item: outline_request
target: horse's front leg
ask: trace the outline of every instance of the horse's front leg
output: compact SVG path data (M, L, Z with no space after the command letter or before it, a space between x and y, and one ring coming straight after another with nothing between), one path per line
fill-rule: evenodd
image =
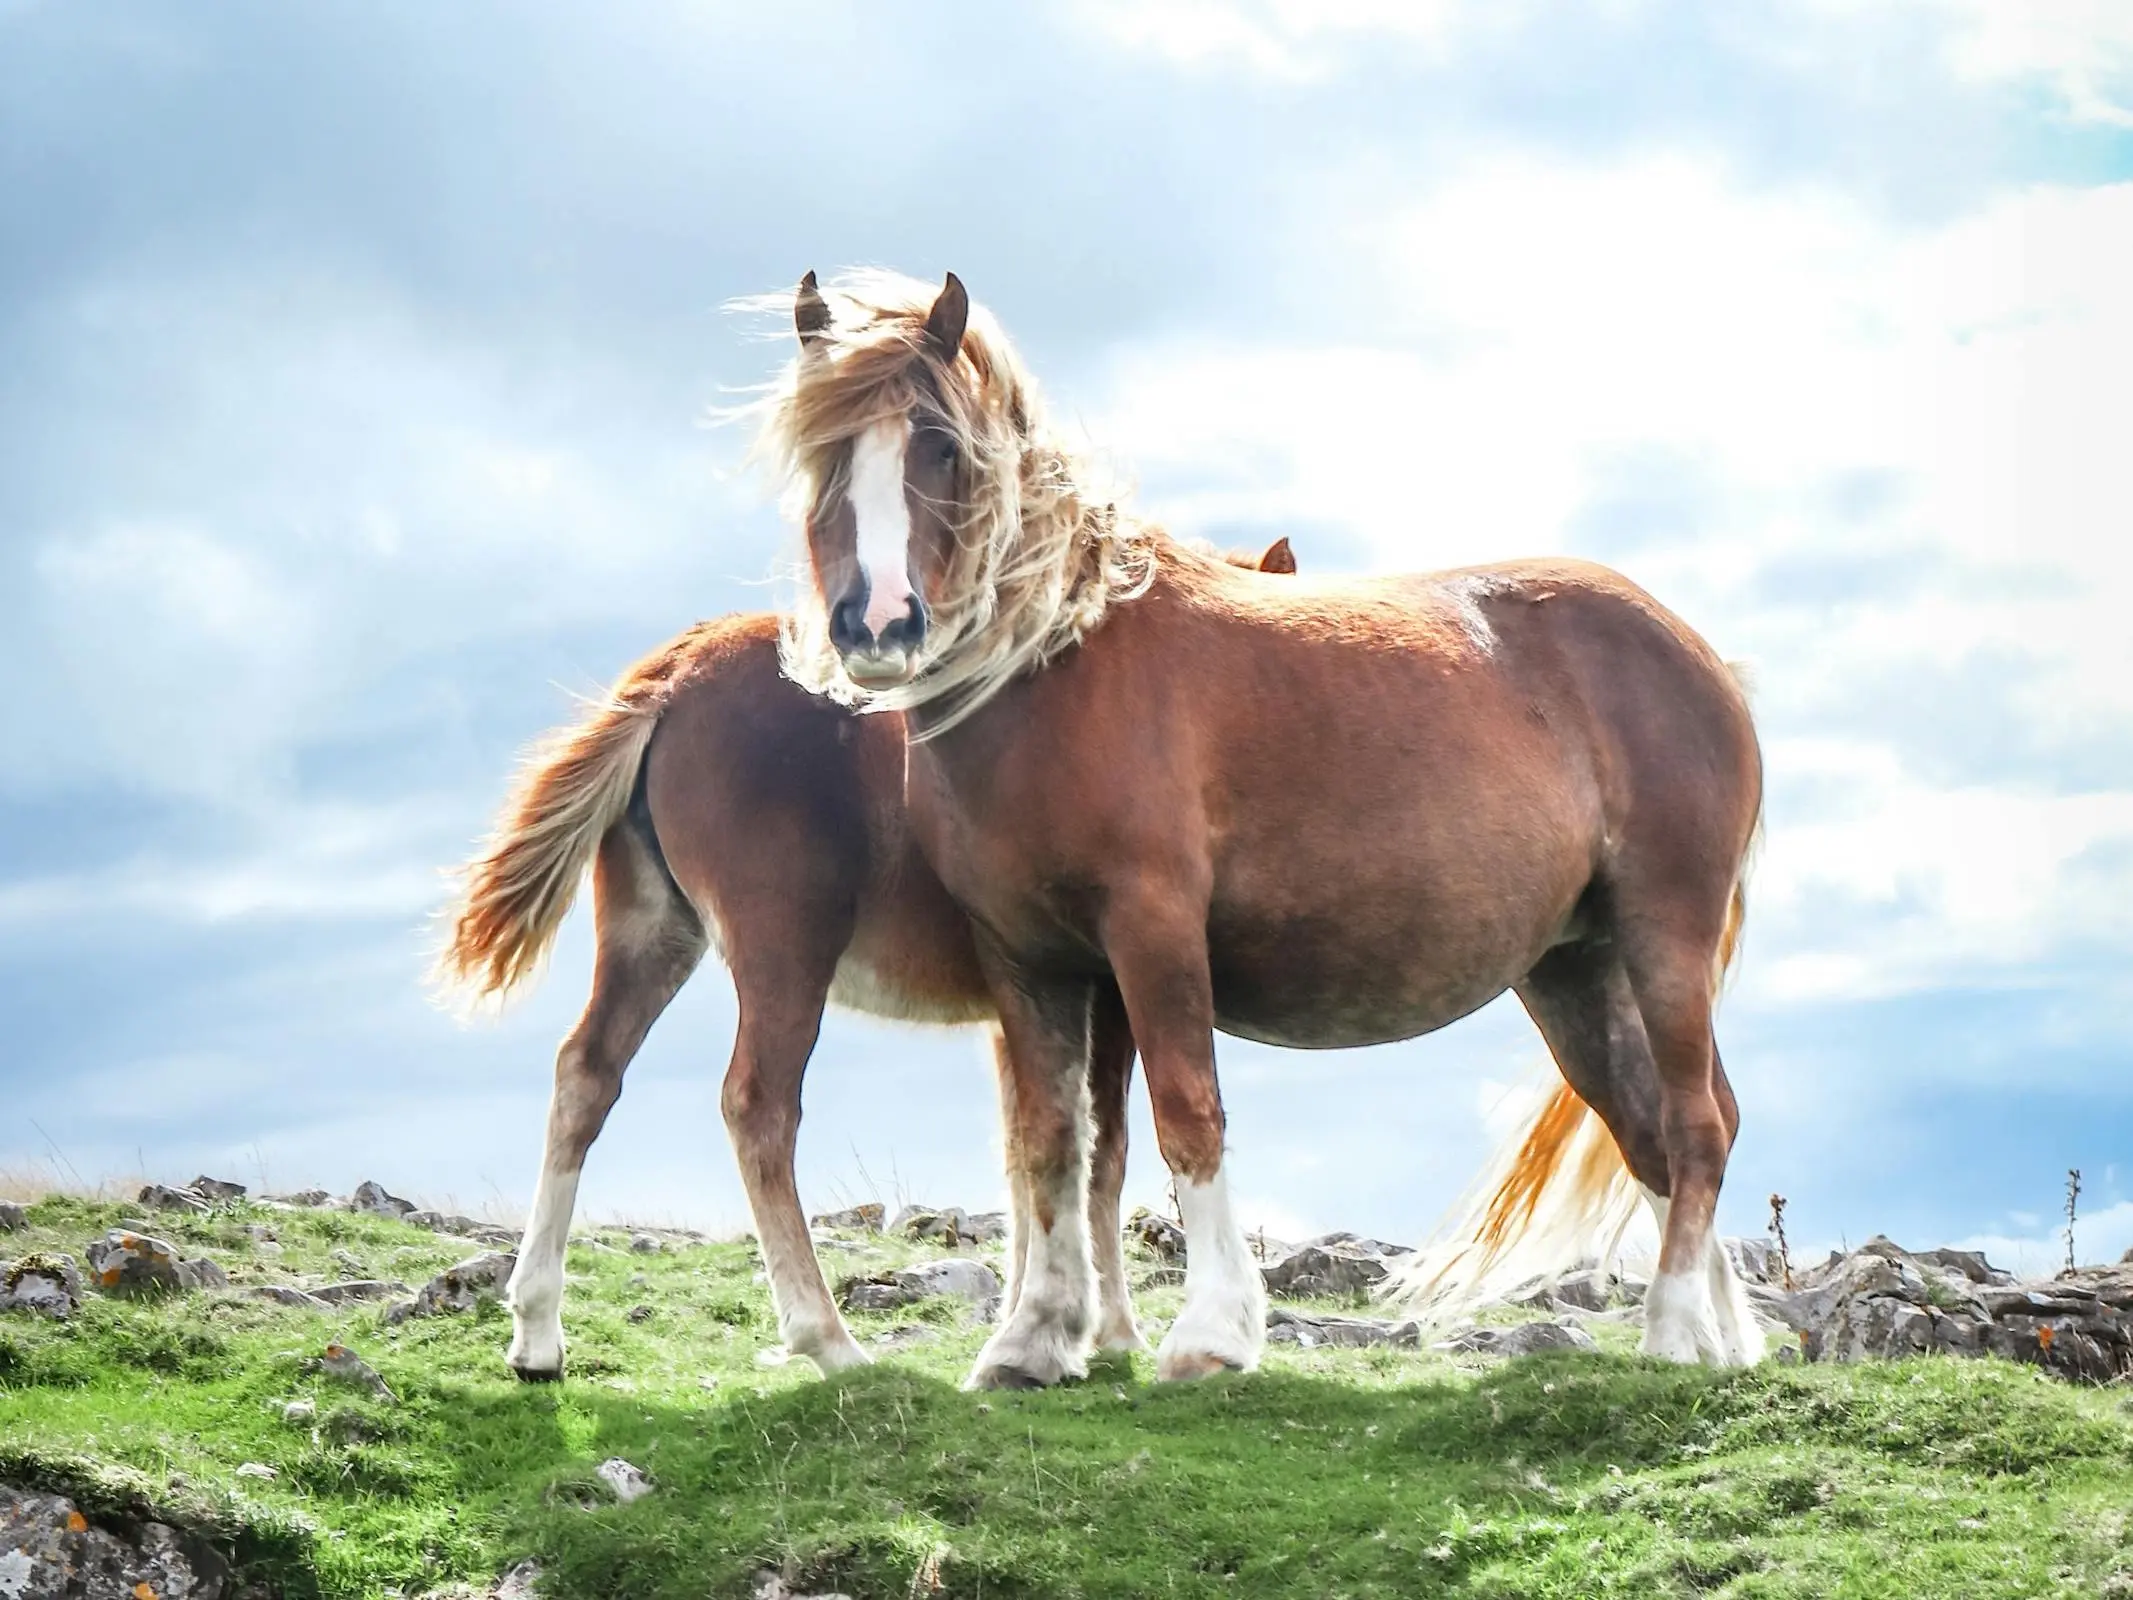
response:
M1186 1304L1158 1350L1157 1374L1165 1380L1256 1368L1265 1340L1266 1303L1265 1284L1232 1206L1224 1166L1225 1119L1214 1062L1212 989L1206 948L1204 913L1154 898L1118 904L1106 919L1105 942L1143 1063L1160 1147L1172 1173L1187 1240Z
M1085 1374L1091 1339L1095 1285L1087 1211L1090 1151L1087 1072L1092 988L1086 981L1051 982L989 969L1004 1038L1001 1058L1011 1186L1026 1208L1020 1230L1021 1269L1002 1325L981 1351L966 1388L1039 1388Z

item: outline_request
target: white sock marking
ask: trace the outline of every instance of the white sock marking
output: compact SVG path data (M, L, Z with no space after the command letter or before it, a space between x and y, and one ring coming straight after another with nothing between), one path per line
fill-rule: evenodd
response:
M1263 1277L1250 1252L1228 1196L1225 1173L1219 1169L1205 1184L1181 1178L1175 1186L1187 1240L1186 1306L1164 1340L1158 1362L1159 1376L1195 1375L1196 1358L1211 1357L1229 1366L1248 1371L1256 1367L1265 1338L1266 1298Z

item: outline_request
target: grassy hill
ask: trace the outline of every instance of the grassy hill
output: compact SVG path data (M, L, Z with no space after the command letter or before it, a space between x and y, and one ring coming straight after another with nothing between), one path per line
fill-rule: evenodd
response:
M0 1483L61 1487L93 1512L144 1504L218 1534L265 1593L358 1597L484 1585L521 1557L538 1558L549 1597L749 1596L764 1569L781 1570L798 1591L905 1596L1650 1596L2133 1595L2133 1417L2118 1391L2081 1390L2012 1364L1944 1360L1849 1368L1777 1366L1724 1374L1657 1366L1630 1355L1631 1327L1598 1328L1606 1353L1456 1362L1427 1352L1274 1348L1256 1376L1158 1387L1148 1358L1101 1362L1087 1383L1051 1393L969 1396L955 1387L986 1332L950 1300L852 1320L882 1354L876 1367L827 1383L803 1363L774 1365L775 1325L747 1243L630 1253L620 1232L570 1252L570 1381L522 1387L502 1367L509 1320L498 1306L386 1328L374 1303L322 1313L247 1298L247 1284L365 1271L417 1285L474 1248L387 1220L332 1212L271 1212L243 1202L157 1230L224 1265L234 1286L145 1303L91 1297L71 1323L0 1316ZM81 1247L137 1207L54 1197L31 1207L29 1232L0 1236L0 1254ZM331 1340L358 1351L391 1386L391 1402L320 1368ZM622 1506L598 1482L596 1467L618 1455L652 1475L654 1492ZM869 1270L934 1253L869 1239L830 1259ZM1175 1289L1138 1297L1151 1332L1176 1309ZM280 1251L265 1250L246 1225L271 1225Z

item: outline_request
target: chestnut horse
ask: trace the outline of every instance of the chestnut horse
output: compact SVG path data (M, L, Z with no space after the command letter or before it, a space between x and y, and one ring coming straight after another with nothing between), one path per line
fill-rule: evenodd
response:
M813 582L784 638L787 673L821 694L904 714L910 738L906 801L920 848L979 930L978 953L1007 1041L1031 1229L1021 1297L978 1359L972 1387L1044 1385L1083 1371L1095 1321L1086 1205L1088 1130L1078 1105L1101 993L1121 993L1188 1235L1186 1300L1157 1357L1166 1379L1254 1366L1264 1341L1264 1290L1228 1194L1212 1030L1307 1049L1369 1045L1434 1031L1511 988L1538 1024L1566 1081L1497 1197L1495 1250L1526 1226L1553 1181L1598 1193L1624 1158L1663 1232L1643 1348L1680 1361L1748 1362L1763 1339L1713 1228L1714 1206L1738 1122L1711 1031L1714 994L1741 917L1744 866L1760 813L1761 762L1747 703L1728 668L1690 628L1624 577L1578 560L1536 560L1423 576L1276 584L1211 562L1085 490L1080 459L1048 429L1036 391L1008 340L951 275L941 291L876 273L823 293L809 274L793 306L800 351L761 405L763 450L791 481ZM1563 1162L1590 1108L1613 1136L1603 1164Z
M808 695L779 674L776 617L752 614L700 624L628 669L604 703L532 754L487 848L469 865L437 973L448 985L499 996L532 975L592 865L597 949L591 1001L559 1051L544 1159L508 1296L515 1324L508 1362L523 1379L556 1379L563 1369L562 1266L580 1170L646 1033L714 941L726 956L736 987L741 1023L721 1096L786 1346L828 1372L868 1361L831 1299L799 1201L793 1167L803 1079L826 1001L879 1016L933 1024L990 1021L995 1016L966 920L916 849L903 810L903 732L897 716L862 718ZM1125 1104L1135 1048L1115 995L1106 995L1093 1044L1089 1090L1097 1130L1090 1218L1102 1290L1096 1340L1107 1348L1140 1348L1120 1255L1118 1207L1126 1159ZM1011 1237L1006 1305L1017 1297L1027 1204L1009 1117ZM1276 573L1296 570L1286 539L1256 558L1227 558Z

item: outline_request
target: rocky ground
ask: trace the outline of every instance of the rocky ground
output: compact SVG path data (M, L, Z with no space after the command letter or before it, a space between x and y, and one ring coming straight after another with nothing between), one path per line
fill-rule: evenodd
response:
M398 1403L391 1384L353 1345L366 1325L387 1336L434 1319L490 1315L513 1266L514 1231L476 1218L424 1210L370 1182L343 1198L316 1191L251 1198L240 1185L203 1177L183 1186L148 1184L118 1223L73 1240L23 1206L0 1203L0 1333L10 1316L64 1324L95 1302L180 1303L203 1296L331 1317L338 1336L289 1357L318 1384L388 1407ZM1911 1356L2000 1357L2083 1383L2113 1383L2133 1371L2133 1263L2021 1282L1972 1252L1904 1250L1882 1238L1806 1267L1789 1267L1766 1240L1727 1241L1782 1361L1816 1364ZM1587 1265L1550 1282L1533 1282L1461 1326L1442 1328L1375 1314L1374 1292L1396 1271L1406 1247L1342 1232L1298 1243L1257 1240L1270 1297L1269 1344L1301 1351L1406 1350L1477 1363L1547 1351L1627 1349L1642 1315L1643 1279ZM81 1498L0 1477L0 1600L66 1600L103 1595L208 1600L250 1591L211 1527L161 1512L151 1497ZM861 1206L813 1219L842 1302L860 1319L905 1318L868 1335L885 1352L937 1340L946 1328L989 1321L997 1308L1002 1217L952 1208ZM1141 1211L1129 1226L1138 1295L1160 1295L1181 1283L1184 1243L1174 1221ZM281 1220L337 1216L384 1219L434 1236L434 1246L324 1250L318 1229ZM705 1235L681 1229L599 1229L574 1237L574 1250L614 1258L659 1257L708 1245ZM626 1458L604 1459L582 1493L624 1505L653 1492L653 1480ZM288 1426L317 1430L321 1399L292 1398L283 1409ZM484 1593L533 1594L536 1569L520 1566ZM665 1314L649 1299L626 1310L632 1325ZM270 1483L277 1468L246 1461L234 1473ZM764 1593L794 1594L780 1577L765 1575ZM0 1345L0 1398L8 1381L6 1346ZM284 1248L282 1232L303 1233L301 1247Z

